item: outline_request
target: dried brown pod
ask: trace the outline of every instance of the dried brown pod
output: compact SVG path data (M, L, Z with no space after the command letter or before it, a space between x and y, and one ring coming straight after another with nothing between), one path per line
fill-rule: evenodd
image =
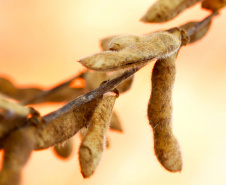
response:
M60 143L55 146L54 146L53 150L56 155L62 159L68 159L71 154L73 150L73 139L71 138L67 140L62 143Z
M116 98L117 98L115 93L109 92L105 93L102 100L96 108L90 121L90 125L89 125L87 133L83 139L79 150L79 158L81 170L82 174L84 178L90 177L94 172L101 158L104 149L106 133L109 127L112 111Z
M150 7L146 13L141 19L141 21L146 22L151 22L156 23L165 22L170 20L177 16L179 14L186 9L194 5L200 1L202 0L158 0Z
M193 43L200 40L201 39L206 35L209 30L211 23L210 21L209 23L202 27L201 29L190 36L190 40L189 43ZM198 22L188 22L188 23L181 25L180 28L187 30L194 27L198 24L200 23Z
M143 42L139 42L135 44L129 46L121 50L117 51L107 51L90 56L80 60L79 62L87 68L99 71L110 71L124 68L137 67L144 64L141 62L147 62L147 60L159 59L164 58L178 51L181 45L181 33L179 29L174 32L175 33L170 33L166 31L158 32L150 37L147 41Z
M109 50L109 45L112 40L113 39L119 35L114 35L116 36L111 36L104 38L100 40L100 47L101 47L103 51L105 51Z
M86 135L88 131L88 128L84 127L81 129L80 128L79 134L80 132L81 140L83 140ZM110 144L109 137L106 136L105 141L105 147L108 148L110 147Z
M0 93L1 93L7 96L16 100L18 100L23 104L25 105L30 104L36 104L46 102L58 102L69 101L74 99L78 96L84 93L84 92L83 88L74 88L70 87L70 83L78 77L73 77L73 78L49 90L46 91L39 88L32 87L30 88L20 88L15 86L12 82L7 79L1 77L0 80Z
M11 81L5 78L1 77L0 78L0 93L1 93L11 98L21 101L25 99L27 99L31 98L41 92L43 91L39 88L34 87L30 88L19 88L14 85Z
M27 120L27 117L15 115L13 115L9 117L6 116L8 115L0 115L0 139L1 139L11 132L13 130L16 128L19 128L25 125L25 121Z
M22 128L13 132L5 139L3 149L4 147L4 153L2 169L0 173L0 184L9 185L19 185L21 180L21 172L29 157L34 147L34 145L36 137L36 127L32 126Z
M116 36L112 36L104 38L100 41L100 44L103 51L114 50L119 50L124 48L128 46L137 42L144 41L142 38L143 38L143 36L135 35L114 35Z
M31 125L35 125L40 122L41 122L41 117L38 111L37 111L33 108L29 107L29 114L25 116L26 115L21 116L21 115L12 114L11 112L7 112L7 111L0 112L0 139L2 139L12 132L13 131L20 128Z
M124 35L116 37L109 43L109 49L112 50L120 50L129 46L138 42L141 42L146 40L146 37L137 35Z
M202 8L214 11L218 10L224 7L225 5L226 7L226 0L203 0L202 4Z
M118 116L115 111L113 111L110 124L110 129L113 130L120 132L123 132L122 125L121 127L120 121L118 117Z
M58 113L61 111L56 111L56 113L52 113L48 114L43 117L44 124L40 124L40 128L38 130L37 140L35 145L35 149L38 150L47 148L55 145L64 141L68 139L74 135L83 127L87 126L97 105L98 105L102 98L102 96L99 96L99 97L92 100L87 103L82 104L74 107L69 111L64 112L62 113ZM60 110L64 111L64 107Z
M46 102L59 102L70 101L76 98L84 93L84 91L83 87L70 87L71 83L72 83L80 78L83 74L81 74L81 75L73 77L70 79L48 90L43 91L30 98L25 99L21 102L25 105L30 104L36 104Z
M35 97L31 99L27 101L22 102L25 104L35 104L47 102L62 102L66 101L67 102L76 98L84 93L84 92L83 88L75 88L65 87L63 88L62 88L52 92L48 91L43 92L43 96L42 94L39 98L39 96L33 96Z
M149 122L152 127L154 135L154 147L155 153L160 163L168 170L172 172L177 172L182 170L183 161L182 160L182 156L179 144L172 131L172 90L175 79L176 72L175 67L176 53L169 57L164 59L159 60L155 63L152 74L152 90L151 95L148 106L148 116Z

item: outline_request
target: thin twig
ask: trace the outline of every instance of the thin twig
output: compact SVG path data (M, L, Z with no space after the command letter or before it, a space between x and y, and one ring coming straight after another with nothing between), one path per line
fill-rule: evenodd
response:
M79 105L84 104L107 92L116 88L118 85L131 76L144 66L144 65L125 71L123 74L111 80L97 88L85 94L80 96L74 100L68 103L59 109L55 111L44 116L43 119L47 122L52 120L65 113L70 111Z
M201 28L210 23L213 17L219 14L220 13L216 11L214 12L198 23L198 24L191 28L192 29L187 30L187 34L189 37L194 34L194 33L199 31Z

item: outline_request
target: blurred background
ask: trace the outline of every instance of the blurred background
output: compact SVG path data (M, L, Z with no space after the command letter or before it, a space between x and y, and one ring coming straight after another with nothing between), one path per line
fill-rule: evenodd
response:
M49 184L62 185L89 185L93 184L106 185L135 185L139 184L146 185L152 184L185 185L203 184L208 185L226 183L226 175L225 171L226 165L226 115L226 41L225 37L226 29L226 9L221 11L221 15L215 18L208 34L201 41L181 49L177 62L177 75L173 94L174 118L174 132L180 143L184 159L184 165L181 173L171 173L162 168L154 155L152 130L148 124L146 110L151 88L150 83L151 71L153 66L153 62L137 73L131 90L120 96L115 105L115 109L119 115L123 125L124 133L110 132L109 135L111 144L110 149L106 150L102 160L95 174L89 179L83 179L79 168L77 151L80 143L79 136L74 136L75 148L70 160L63 161L56 157L50 149L33 153L23 172L23 185L45 185ZM9 78L20 87L36 85L47 89L77 74L84 69L76 60L101 51L99 45L99 40L105 37L118 34L145 34L156 30L169 28L180 25L188 21L201 20L210 13L201 9L199 4L189 9L170 22L163 24L146 24L138 21L154 1L150 0L107 0L70 0L58 1L52 0L26 1L0 0L0 75ZM36 107L43 115L58 108L60 104L43 104Z

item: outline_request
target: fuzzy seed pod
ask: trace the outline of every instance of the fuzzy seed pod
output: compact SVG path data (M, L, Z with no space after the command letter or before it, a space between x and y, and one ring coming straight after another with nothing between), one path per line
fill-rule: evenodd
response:
M81 128L79 132L80 134L82 140L83 140L87 133L88 132L88 128L84 127L82 129ZM105 142L105 147L108 148L110 147L110 142L108 137L106 135ZM112 115L113 117L113 114Z
M117 37L119 36L117 35L113 36L112 36L104 38L100 40L100 46L103 51L105 51L109 50L109 45L112 40Z
M218 10L224 7L225 5L226 7L226 0L204 0L202 3L202 8L207 9L214 11Z
M144 64L141 62L147 62L147 60L159 59L167 57L178 51L181 45L181 32L178 28L174 33L170 33L166 31L158 32L150 37L147 41L143 42L139 42L135 44L129 46L121 50L117 51L107 51L90 56L80 60L79 62L83 65L90 69L101 71L110 71L125 68L136 67L133 65L139 66Z
M0 174L0 184L3 185L19 185L21 180L21 172L29 157L33 149L35 141L36 135L36 127L30 126L31 127L26 127L15 131L11 133L10 134L6 139L4 143L4 156L3 167Z
M191 35L190 38L189 44L192 43L193 43L200 40L201 39L206 35L209 30L211 23L211 22L209 23L204 26L198 31ZM190 29L193 27L194 27L200 22L189 22L185 24L180 26L181 29L189 30Z
M96 107L102 99L102 96L100 96L95 99L84 104L82 104L73 109L72 110L61 115L55 115L55 119L52 119L50 122L48 119L48 113L47 115L43 117L43 119L47 124L41 126L38 130L37 140L35 146L35 150L38 150L47 148L55 145L64 141L68 139L77 133L82 127L87 126L88 123L91 118L94 111Z
M105 93L102 100L96 108L90 121L90 125L89 125L87 133L83 139L79 150L79 158L82 175L86 178L92 175L94 172L101 158L104 148L106 133L109 127L112 111L116 98L116 94L111 92L107 92L109 93Z
M168 21L172 19L186 9L194 5L201 0L158 0L150 7L146 13L141 19L141 21L145 22L149 22L158 23Z
M124 48L129 46L138 42L141 42L146 40L146 37L137 35L121 35L123 36L119 36L113 39L109 44L109 49L112 50L120 50Z
M1 93L11 98L21 101L25 99L27 99L31 98L41 92L42 92L42 90L38 88L17 88L12 82L7 79L0 77L0 93Z
M123 132L122 125L121 127L120 121L117 114L115 113L117 112L113 112L112 114L110 126L110 129L113 130L120 132Z
M148 106L148 116L149 122L152 127L154 135L154 147L155 153L160 163L168 170L172 172L176 172L181 171L182 167L182 156L179 144L172 131L172 89L175 79L175 73L176 75L175 67L176 53L165 59L158 60L154 66L152 74L152 90L151 95Z
M137 42L145 41L146 38L144 36L134 35L118 35L107 37L101 40L100 43L102 50L106 51L111 50L119 50L124 48L128 46Z
M54 147L53 149L56 155L62 159L67 159L71 154L73 150L73 139L71 138L62 143L60 143L55 146Z

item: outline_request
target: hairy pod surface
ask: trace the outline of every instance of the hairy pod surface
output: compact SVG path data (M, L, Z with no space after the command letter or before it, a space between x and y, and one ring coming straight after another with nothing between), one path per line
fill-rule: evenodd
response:
M113 130L120 132L124 132L123 131L118 115L117 116L116 112L113 111L110 124L110 129Z
M109 49L112 50L120 50L131 45L136 43L139 42L145 41L147 39L143 36L135 35L121 35L123 36L119 36L113 39L112 40L109 45Z
M83 127L79 132L82 140L83 140L86 135L88 131L88 128ZM108 148L110 147L110 144L109 137L106 136L105 141L105 147Z
M29 157L34 147L34 145L36 137L36 128L32 126L28 127L26 127L15 131L11 133L10 134L6 139L4 143L4 158L2 169L0 175L0 184L3 185L20 185L21 177L21 172Z
M175 67L176 53L171 56L167 58L159 60L155 63L153 70L152 77L152 90L151 95L148 106L148 116L149 122L152 127L154 136L154 147L155 153L160 163L169 171L174 172L181 171L183 162L180 147L177 140L173 134L172 129L172 90L175 79L176 72Z
M53 149L56 155L62 159L66 159L69 158L69 157L71 154L73 150L73 139L71 138L62 143L60 143L55 146L54 147Z
M144 42L148 40L148 38L161 31L157 31L149 34L143 35L121 35L117 37L113 38L109 44L109 50L117 50L115 51L123 49L133 44L140 42Z
M168 21L172 19L186 9L194 5L201 0L157 0L148 10L145 15L141 18L141 21L145 22L149 22L158 23Z
M88 122L91 118L94 111L97 105L98 105L102 98L102 96L101 96L87 103L79 105L74 109L61 115L56 117L55 119L51 119L51 121L48 120L48 115L47 115L43 117L44 121L46 121L46 124L42 125L38 130L37 140L35 146L35 150L38 150L47 148L62 142L68 139L77 133L82 127L87 126Z
M103 51L105 51L109 50L109 45L113 39L119 36L120 35L113 35L115 36L111 36L101 39L100 42L100 46Z
M83 177L86 178L92 175L94 172L101 158L104 148L106 133L109 127L112 111L116 98L117 98L115 93L105 93L102 100L96 108L90 121L90 124L87 132L81 143L79 151L79 158L81 170Z
M175 33L170 33L166 31L159 32L153 35L144 42L140 42L131 45L121 50L117 51L107 51L90 56L80 60L79 62L87 68L99 71L110 71L124 68L128 68L142 65L149 60L159 59L167 57L178 51L181 45L181 33L179 29L174 32Z
M202 3L202 8L203 8L214 11L218 10L224 7L225 5L226 7L226 0L204 0Z

